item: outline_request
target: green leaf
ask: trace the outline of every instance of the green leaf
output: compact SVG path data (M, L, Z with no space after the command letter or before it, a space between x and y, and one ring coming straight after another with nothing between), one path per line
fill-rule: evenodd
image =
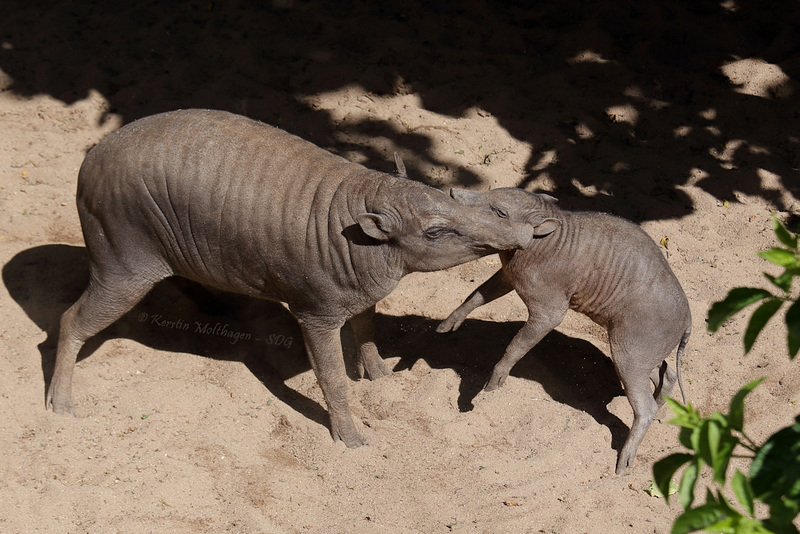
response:
M710 459L709 464L713 464L713 456L716 454L720 441L721 430L718 422L710 419L705 427L705 434L707 441L708 452L709 456L706 460Z
M711 307L708 314L707 323L707 327L710 332L716 332L721 325L736 313L745 307L759 301L773 296L770 292L763 289L751 288L735 288L731 290L723 301L715 302Z
M788 347L790 359L794 359L800 348L800 300L796 300L788 309L785 317L788 333Z
M726 518L721 521L707 527L704 531L725 534L775 534L774 532L764 527L760 521L743 516L736 511L734 515Z
M783 248L773 247L773 248L757 253L757 255L770 262L777 265L788 268L793 267L797 265L797 259L795 255L792 251Z
M707 463L710 463L710 454L707 446L708 442L707 437L707 431L708 421L704 420L700 426L692 432L690 437L692 448L697 454L697 455Z
M693 441L693 434L700 430L684 427L679 431L679 440L682 445L688 449L694 450Z
M666 397L666 402L669 407L676 415L676 417L670 420L669 423L686 428L693 429L699 427L702 421L699 413L689 404L685 406L679 402L669 397Z
M782 300L775 298L771 298L760 305L752 315L744 336L744 340L745 354L749 353L758 335L767 323L783 304Z
M786 293L790 291L793 279L796 274L793 269L786 269L783 274L777 277L773 276L768 273L764 273L764 276L773 284Z
M777 217L773 216L773 229L779 241L786 246L792 249L797 249L798 237L787 230L787 229Z
M734 429L741 432L743 429L744 398L757 386L764 380L763 376L762 378L752 381L740 389L732 399L730 405L730 409L728 417L728 424Z
M684 471L681 481L678 494L680 503L685 510L690 507L694 500L694 491L699 471L702 466L702 459L696 457L695 461L691 462Z
M714 458L714 462L712 466L714 474L714 479L721 485L725 484L727 470L733 451L739 440L727 434L721 441Z
M695 435L692 436L692 443L699 456L709 465L712 463L711 451L710 450L713 438L709 439L709 427L711 423L710 420L704 420L699 432Z
M709 419L705 420L696 436L691 436L699 457L712 468L714 480L721 485L725 483L727 469L733 450L738 443L738 439L733 436L726 417L716 411Z
M740 513L730 505L726 498L718 488L716 502L720 504L726 511L729 517L733 517L734 518L738 517L742 517Z
M685 406L671 397L666 397L667 404L672 411L678 416L688 416L691 412L691 406Z
M727 425L723 426L719 421L712 416L707 425L705 435L706 443L700 447L703 452L707 451L707 456L703 458L712 468L715 481L720 485L724 485L726 478L726 473L733 450L738 441L731 433L730 429Z
M685 464L693 460L694 456L690 454L682 453L675 453L660 460L653 465L653 476L654 482L659 491L666 499L669 503L670 487L670 483L676 471Z
M738 501L750 516L754 516L754 497L752 488L748 479L738 468L732 479L732 487Z
M769 516L764 522L766 526L772 529L771 532L782 534L798 534L797 528L793 526L793 521L800 511L800 501L788 499L780 499L771 503Z
M724 507L715 502L710 502L693 509L688 510L678 517L673 525L672 534L686 534L700 530L719 522L728 516Z
M717 411L715 411L708 420L715 421L723 428L727 428L729 425L727 417L721 413Z
M800 421L780 430L771 436L757 452L750 467L750 481L755 497L771 505L781 499L786 498L800 501Z
M650 485L643 490L644 492L653 497L660 498L667 498L678 491L678 484L670 481L668 485L668 490L666 494L661 491L656 484L652 479Z

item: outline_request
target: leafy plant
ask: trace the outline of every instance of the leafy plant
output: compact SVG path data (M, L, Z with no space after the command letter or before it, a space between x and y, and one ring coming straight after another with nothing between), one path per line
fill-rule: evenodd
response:
M792 521L800 512L800 415L794 424L779 430L759 446L744 432L744 401L746 397L764 378L754 381L741 388L731 400L728 413L716 412L706 419L689 404L685 406L670 398L666 402L677 416L669 422L681 427L679 442L692 452L672 454L655 463L653 468L655 485L668 500L670 482L677 471L685 466L677 493L684 511L674 522L672 534L680 534L698 531L739 534L799 534ZM734 288L725 299L712 305L708 317L708 329L714 332L731 317L749 305L762 302L751 317L744 335L745 353L749 352L759 334L767 323L785 303L790 303L785 318L789 356L793 359L800 348L800 300L790 294L794 277L800 275L800 255L797 235L789 232L781 222L773 217L773 226L777 239L784 245L759 253L762 258L784 268L784 273L777 277L765 273L766 278L782 292L778 296L767 290L754 288ZM748 475L737 469L730 480L730 487L738 504L737 509L723 492L728 484L728 466L736 451L744 451L738 457L750 462ZM696 483L701 472L706 466L712 471L712 488L707 488L705 504L694 507ZM768 517L757 519L756 506L759 501L768 507Z
M790 295L793 278L800 275L800 254L798 250L798 235L789 232L778 219L773 217L773 228L777 238L785 247L775 247L757 254L773 264L784 267L784 273L777 277L764 273L766 278L781 291L781 295L776 295L765 289L742 287L732 289L724 300L714 303L709 311L707 322L709 331L716 332L729 318L751 304L762 302L752 315L744 336L745 354L750 351L759 333L786 301L791 303L785 317L789 355L792 360L800 348L800 300L792 299Z

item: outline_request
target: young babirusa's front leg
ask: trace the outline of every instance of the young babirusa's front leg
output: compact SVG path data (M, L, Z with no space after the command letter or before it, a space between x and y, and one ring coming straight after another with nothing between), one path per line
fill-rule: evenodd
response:
M436 330L439 333L454 331L458 329L470 313L481 306L503 296L513 290L513 288L506 278L502 270L499 270L489 279L479 287L457 308L444 320L439 324Z
M529 310L529 317L526 323L515 336L508 346L503 357L495 366L489 380L484 389L487 391L491 391L503 385L514 365L523 357L551 331L559 325L565 314L565 310L558 314L552 315L532 313Z

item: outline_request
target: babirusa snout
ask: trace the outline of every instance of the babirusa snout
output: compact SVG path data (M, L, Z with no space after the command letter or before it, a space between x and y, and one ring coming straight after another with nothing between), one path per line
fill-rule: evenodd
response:
M515 229L514 231L517 239L518 246L512 247L515 249L521 249L527 247L533 238L534 230L532 226L528 224L514 222L513 225Z
M493 216L490 220L491 224L487 226L488 229L484 241L489 247L498 250L510 250L523 249L529 244L533 237L533 227L529 224L500 219Z

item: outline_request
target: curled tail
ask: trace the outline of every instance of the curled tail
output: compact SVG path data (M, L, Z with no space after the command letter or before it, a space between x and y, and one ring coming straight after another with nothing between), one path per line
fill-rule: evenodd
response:
M691 325L689 325L685 331L678 345L676 357L676 369L678 385L682 396L682 400L683 404L686 404L686 397L685 395L681 377L681 362L683 353L691 333Z

